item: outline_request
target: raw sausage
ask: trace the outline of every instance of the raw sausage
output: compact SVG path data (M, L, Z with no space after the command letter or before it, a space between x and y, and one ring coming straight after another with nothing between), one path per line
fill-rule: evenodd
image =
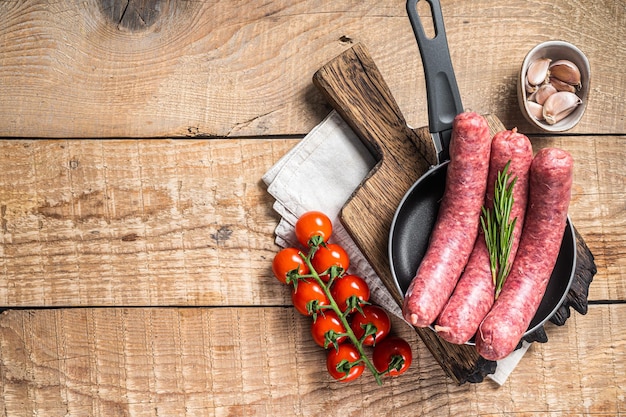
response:
M480 355L489 360L498 360L507 356L515 349L538 309L557 259L566 225L573 178L573 160L570 154L557 148L548 148L539 151L533 160L530 170L529 197L525 222L517 254L510 273L497 300L479 327L476 336L476 347Z
M474 335L480 323L493 305L495 288L490 267L490 259L484 236L481 229L466 267L452 295L437 320L435 329L441 337L451 343L462 344L468 342ZM513 190L514 203L511 210L511 220L517 218L513 232L511 253L509 257L510 263L514 259L519 243L527 202L529 169L533 158L532 146L528 138L514 129L498 132L493 138L491 146L490 164L485 205L488 209L493 207L494 188L498 173L503 171L506 165L510 160L509 173L512 178L517 178Z
M417 327L425 327L432 324L449 298L460 275L467 262L477 236L480 213L485 194L488 173L491 137L485 117L473 112L465 112L455 116L449 152L450 158L446 176L446 184L437 219L430 237L429 245L418 269L406 293L403 305L403 315L408 322Z

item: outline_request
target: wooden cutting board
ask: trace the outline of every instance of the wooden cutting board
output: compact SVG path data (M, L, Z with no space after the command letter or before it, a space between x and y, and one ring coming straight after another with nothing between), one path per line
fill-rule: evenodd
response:
M391 274L387 253L389 229L396 209L407 190L429 167L436 164L436 154L428 128L410 129L399 108L370 55L362 44L356 44L318 70L313 77L313 81L326 98L377 157L378 162L342 209L341 218L342 222L373 268L399 304L403 301ZM447 374L458 383L482 381L485 375L494 372L497 363L480 358L473 346L449 344L428 329L416 329L419 335ZM561 325L569 316L569 306L573 307L582 314L586 313L586 298L588 287L595 273L592 256L581 237L577 235L579 267L577 271L578 282L572 286L574 293L569 295L555 322ZM485 115L492 134L505 129L497 117L493 115ZM529 340L544 342L548 339L542 329Z

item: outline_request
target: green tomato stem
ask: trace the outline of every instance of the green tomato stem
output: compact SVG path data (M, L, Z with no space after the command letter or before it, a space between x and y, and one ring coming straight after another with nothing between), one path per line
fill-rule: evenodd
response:
M318 248L312 249L307 256L301 255L308 268L309 268L310 274L322 288L330 303L332 310L336 313L345 329L348 337L359 353L362 361L374 376L378 385L382 385L381 373L377 370L367 356L363 348L362 341L357 338L352 329L347 319L347 315L341 310L331 294L330 289L330 285L328 285L322 280L317 272L312 265L311 260L311 252L315 252ZM330 284L333 280L331 278Z

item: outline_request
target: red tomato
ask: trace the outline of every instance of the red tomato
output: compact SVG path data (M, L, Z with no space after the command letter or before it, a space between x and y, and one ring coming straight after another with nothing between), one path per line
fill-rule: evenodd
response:
M319 236L323 242L327 242L332 232L332 222L324 213L317 211L309 211L300 216L297 221L295 227L295 233L298 240L303 246L308 247L311 239L315 236Z
M346 272L349 267L350 263L349 257L345 250L338 244L328 244L325 246L320 246L311 259L311 263L313 267L318 274L321 274L334 266L342 269ZM330 278L330 274L319 275L323 281L328 282Z
M332 310L328 310L316 317L311 326L311 331L314 341L320 346L326 348L335 344L333 343L341 344L347 339L346 335L337 337L336 334L345 334L346 330L336 313Z
M338 349L329 349L327 356L327 369L329 373L333 378L342 382L346 382L351 381L357 378L363 373L365 366L363 362L353 364L360 359L360 355L356 347L350 343L340 344Z
M301 314L309 316L314 314L316 311L315 306L329 305L330 301L319 284L313 280L299 280L296 288L292 289L292 302L294 306ZM312 311L308 310L312 307Z
M275 276L280 282L285 283L287 282L287 274L295 269L299 275L309 274L309 270L304 261L299 254L299 250L294 248L285 248L278 252L274 258L272 264L272 270Z
M384 309L376 305L366 305L362 307L363 313L357 312L352 317L350 325L356 337L360 339L368 333L368 334L363 341L363 345L368 346L373 346L383 340L389 333L391 326L390 318Z
M372 361L378 372L386 372L388 369L388 375L393 376L397 376L405 372L410 366L412 362L412 351L410 345L403 339L399 337L388 337L375 346L372 356Z
M355 307L355 301L349 298L354 297L362 302L368 302L370 295L370 290L368 285L363 278L356 275L348 274L336 279L333 283L331 289L331 294L342 312L347 310L349 301L351 303L352 307ZM355 312L354 308L350 311Z

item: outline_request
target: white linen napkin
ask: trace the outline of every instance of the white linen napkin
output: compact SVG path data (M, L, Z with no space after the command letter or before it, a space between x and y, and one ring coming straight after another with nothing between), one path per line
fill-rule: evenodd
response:
M277 244L281 247L297 246L294 230L296 219L305 212L312 210L324 212L333 221L333 234L331 240L344 248L350 257L350 264L349 272L363 277L370 287L372 302L384 307L387 311L403 320L400 308L343 226L339 220L340 210L353 192L377 162L363 143L337 112L333 110L329 115L261 177L275 200L273 209L282 217L275 231ZM503 360L499 361L495 373L487 376L502 386L530 345L526 343L522 347Z

